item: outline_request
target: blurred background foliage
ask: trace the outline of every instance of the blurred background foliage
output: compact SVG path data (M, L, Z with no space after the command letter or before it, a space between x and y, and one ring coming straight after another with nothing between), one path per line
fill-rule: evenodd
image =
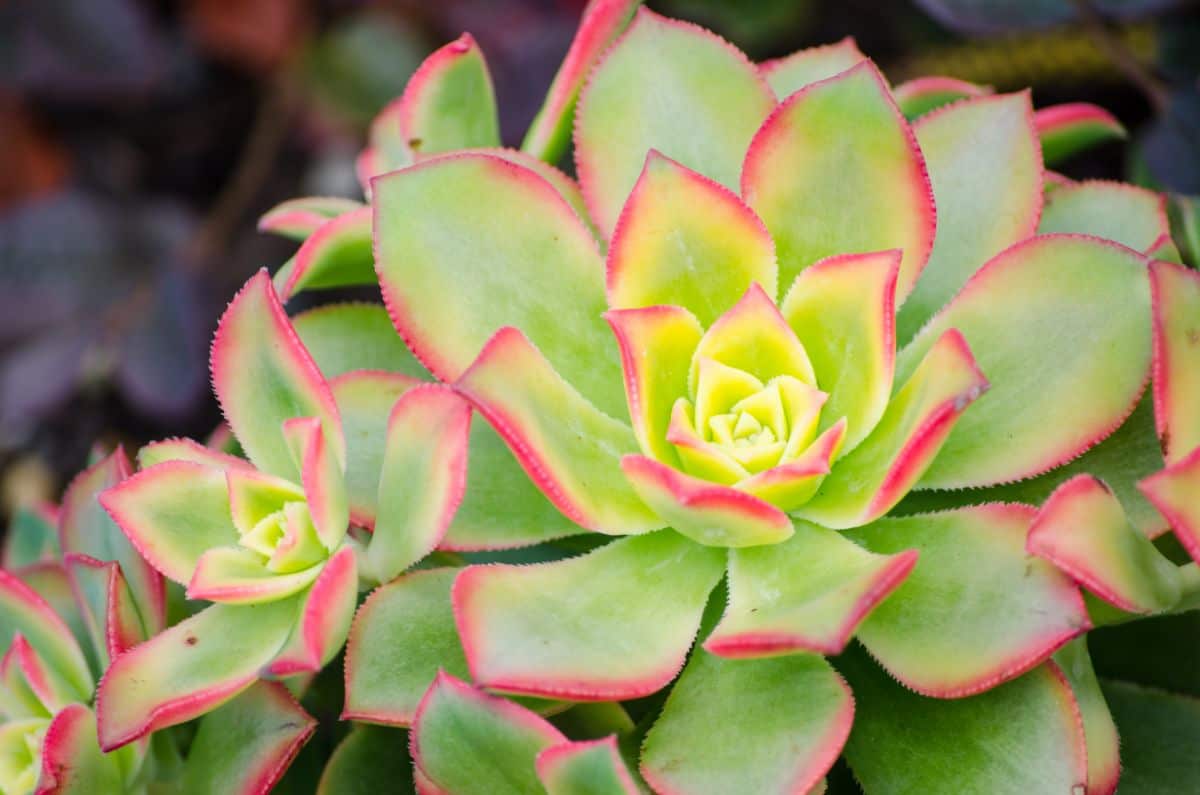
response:
M569 42L585 0L70 0L0 1L0 374L0 513L54 496L95 445L137 444L166 435L205 436L220 420L208 390L207 347L217 316L236 287L259 266L276 267L290 255L289 244L255 233L256 217L280 200L305 194L357 195L352 163L372 115L400 92L413 68L435 47L470 29L484 49L496 82L506 143L518 144ZM896 82L923 74L949 75L1007 90L1032 85L1036 104L1089 100L1112 110L1133 134L1132 145L1108 144L1067 164L1069 176L1131 179L1170 192L1179 241L1193 263L1200 243L1200 147L1200 8L1177 0L656 0L650 7L712 27L759 60L852 35Z

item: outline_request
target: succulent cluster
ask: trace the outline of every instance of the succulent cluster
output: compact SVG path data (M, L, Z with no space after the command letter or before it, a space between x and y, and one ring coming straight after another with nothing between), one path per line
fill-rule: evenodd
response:
M358 167L366 202L306 197L272 209L260 227L302 242L274 277L260 271L230 303L212 343L211 378L228 427L207 444L174 438L101 458L69 487L61 507L23 515L1 571L0 793L267 792L317 727L302 706L322 670L344 669L343 720L356 722L324 765L320 793L366 788L450 795L820 792L840 756L865 792L1113 793L1121 771L1117 733L1083 640L1089 628L1200 607L1200 275L1179 263L1160 196L1126 184L1072 181L1045 166L1122 130L1107 113L1084 104L1034 110L1029 98L936 76L893 86L849 39L757 65L712 33L618 1L594 0L521 150L500 147L495 100L484 56L469 35L434 52L375 123ZM284 305L301 291L377 284L383 303L329 303L289 317ZM363 760L405 752L413 762L396 781ZM1169 528L1194 561L1180 564L1159 549ZM555 167L572 148L577 181Z

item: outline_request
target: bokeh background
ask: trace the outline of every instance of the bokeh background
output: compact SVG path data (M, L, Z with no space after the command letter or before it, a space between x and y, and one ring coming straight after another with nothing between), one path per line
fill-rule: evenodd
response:
M224 303L252 271L282 264L295 245L256 233L255 218L279 200L306 194L358 195L352 164L371 116L401 91L411 71L430 50L469 29L481 43L495 78L506 143L518 143L569 43L583 0L0 0L0 523L17 506L55 497L95 446L136 445L162 435L206 436L220 419L207 385L207 342ZM1032 85L1037 105L1079 100L1099 103L1114 112L1132 133L1131 145L1109 144L1076 159L1063 170L1073 177L1127 178L1181 194L1172 206L1181 234L1197 237L1200 216L1185 196L1200 194L1200 11L1195 3L1162 0L654 0L652 9L710 26L760 60L852 34L895 83L919 74L945 74L1007 90Z

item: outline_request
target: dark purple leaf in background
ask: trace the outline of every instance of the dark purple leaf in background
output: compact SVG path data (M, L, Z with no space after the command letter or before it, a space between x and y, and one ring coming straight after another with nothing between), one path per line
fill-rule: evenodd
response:
M1141 138L1140 155L1145 168L1154 182L1176 192L1191 194L1200 194L1200 94L1196 90L1184 89L1173 94L1166 112L1152 123Z
M916 0L917 4L944 25L960 32L987 34L1046 27L1078 20L1079 10L1074 0ZM1091 5L1101 16L1123 20L1136 19L1182 5L1185 0L1091 0Z

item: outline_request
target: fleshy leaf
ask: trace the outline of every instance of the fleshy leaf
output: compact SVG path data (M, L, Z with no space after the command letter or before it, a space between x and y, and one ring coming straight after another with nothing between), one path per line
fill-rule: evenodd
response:
M91 710L81 704L72 704L60 711L51 722L42 741L41 770L36 795L91 795L95 793L125 792L119 755L102 753L97 742L96 720Z
M555 76L542 106L531 123L522 143L522 150L549 163L558 162L568 148L576 103L580 92L595 63L628 23L641 0L590 0L584 10L574 38L561 66Z
M1200 740L1200 703L1194 698L1125 682L1107 681L1102 683L1103 692L1119 730L1121 743L1121 792L1145 795L1193 790L1200 785L1200 760L1191 751Z
M540 752L536 759L537 774L548 795L640 795L639 789L620 754L615 736L610 736L597 740L568 742L550 747Z
M342 647L348 633L357 602L358 570L355 550L349 546L344 546L329 559L308 591L301 598L299 618L288 640L268 669L273 676L286 676L298 673L316 673L329 663Z
M199 559L187 589L187 599L214 601L233 605L262 603L287 598L309 586L322 571L319 563L292 573L276 573L267 569L262 554L242 547L216 547L205 552Z
M1047 199L1038 228L1039 233L1070 233L1087 234L1112 240L1140 252L1149 253L1165 237L1170 235L1165 196L1136 186L1115 182L1088 180L1061 187L1052 192Z
M372 248L372 210L364 206L331 219L319 227L304 241L285 270L281 270L274 279L281 299L286 301L305 290L374 284L375 276Z
M99 686L96 702L101 746L108 751L141 737L146 733L190 720L216 708L250 686L283 645L296 619L297 601L283 600L260 605L212 605L119 656L110 666Z
M1084 729L1088 772L1087 795L1112 795L1116 791L1121 772L1121 757L1117 730L1106 703L1089 656L1085 639L1079 638L1066 645L1054 656L1052 664L1057 666L1070 685L1078 705Z
M912 293L899 309L897 324L898 341L907 342L933 314L943 307L981 266L1002 251L1035 233L1043 204L1042 161L1028 92L984 97L954 104L918 120L913 128L924 155L936 203L938 219L937 232L930 258Z
M854 451L838 461L813 498L795 511L796 515L825 526L840 529L865 524L885 514L907 493L936 458L946 439L967 408L988 388L988 382L979 369L967 344L957 330L949 329L929 351L921 365L892 399L872 433Z
M851 252L903 249L897 288L898 300L907 295L924 266L933 242L936 222L933 197L922 156L906 120L895 106L883 77L871 62L865 61L846 71L796 92L773 112L753 139L745 159L741 179L741 195L765 222L776 242L780 285L790 285L799 272L824 257Z
M817 386L829 394L819 427L822 431L846 417L847 431L841 450L843 455L857 447L873 430L882 416L891 395L895 356L895 288L901 252L889 251L867 254L853 254L830 257L805 269L795 280L781 304L782 315L802 343L815 373Z
M455 795L528 795L542 791L536 772L535 761L540 752L567 739L556 729L533 713L509 701L486 694L443 672L439 674L420 703L410 738L412 755L416 765L436 786Z
M580 97L575 124L575 152L577 171L592 217L605 237L609 237L651 148L731 189L736 188L741 160L757 127L776 102L770 88L743 54L715 35L690 24L666 19L643 8L594 70Z
M1029 552L1051 562L1093 593L1121 610L1145 614L1164 611L1178 602L1181 594L1179 577L1175 566L1159 552L1146 536L1130 525L1118 499L1104 483L1088 475L1080 475L1062 484L1043 505L1029 530L1026 547Z
M510 449L492 426L482 418L471 421L466 490L463 499L441 543L441 549L468 551L528 546L543 541L586 531L566 517L529 478Z
M501 329L455 386L506 441L529 476L568 518L590 529L615 534L643 532L663 526L656 516L643 504L620 471L620 454L639 449L631 428L599 411L555 372L553 367L522 333L510 327Z
M102 562L77 553L67 556L65 563L76 598L77 605L102 668L106 668L111 660L127 649L145 640L147 634L119 564L114 561Z
M893 676L917 692L940 698L956 698L980 693L1030 670L1062 645L1091 627L1081 595L1069 578L1044 561L1026 555L1023 544L1036 510L1028 506L994 504L897 519L885 519L846 534L875 553L887 555L914 548L921 554L909 577L863 622L856 636Z
M331 443L324 433L319 419L315 417L298 417L284 421L283 433L291 450L294 462L301 471L301 479L309 512L318 537L327 550L332 552L339 545L347 530L349 519L349 511L345 486L345 464L335 456Z
M981 97L992 93L992 88L945 76L927 76L909 80L894 87L892 93L897 105L908 119L912 120L941 107L964 99ZM943 208L939 205L939 211Z
M317 786L316 795L369 795L386 792L395 795L415 795L412 764L404 750L407 745L407 734L401 730L356 723L329 756Z
M296 417L317 417L337 462L345 462L345 444L337 407L325 379L295 333L265 270L251 278L229 305L218 326L212 347L211 364L214 388L225 417L250 460L266 472L300 482L300 472L281 431L283 421Z
M682 307L664 305L630 309L610 310L605 316L613 329L620 351L628 404L634 432L641 449L660 461L674 464L679 461L674 447L667 439L674 404L680 396L687 394L689 370L692 355L703 334L703 329L695 316Z
M471 363L491 336L503 326L519 326L566 378L606 412L620 417L625 405L614 341L601 316L606 308L601 259L590 231L550 183L531 171L502 158L483 154L444 156L376 180L376 263L385 301L394 325L420 361L441 380L454 382Z
M1070 103L1047 107L1038 111L1035 120L1045 163L1053 165L1101 142L1128 137L1126 131L1117 119L1104 109L1088 103Z
M351 521L360 526L374 527L378 510L380 474L384 458L386 433L389 414L400 396L423 382L406 375L381 371L359 370L352 371L333 379L330 383L342 420L347 442L347 466L345 484ZM389 323L386 330L395 338Z
M606 264L608 304L615 309L639 308L660 305L675 305L690 311L705 329L725 313L752 284L758 283L769 296L775 296L777 272L773 242L761 220L728 188L650 149L641 173L623 208L611 241Z
M778 543L792 535L792 523L782 511L757 497L730 487L698 479L642 455L626 455L621 462L622 470L634 490L663 520L678 532L699 544L721 547L740 547Z
M1200 445L1200 274L1183 266L1156 262L1151 265L1151 279L1154 302L1154 324L1153 390L1157 431L1167 464L1179 461Z
M873 795L901 795L905 793L977 792L992 795L1027 795L1031 793L1083 793L1087 776L1086 752L1079 710L1070 687L1054 665L1043 665L1022 677L973 698L954 700L930 699L909 691L890 679L861 652L852 651L838 658L838 669L846 676L859 700L854 728L846 747L846 757L858 781Z
M785 100L795 92L811 84L838 74L866 60L853 37L846 37L837 42L803 49L786 56L761 63L759 70L779 100Z
M843 538L838 532L799 521L794 536L781 544L731 551L728 570L729 600L723 618L703 645L708 651L725 657L753 657L800 651L834 655L840 653L861 621L902 583L917 562L917 552L910 550L891 555L876 555Z
M388 418L378 495L379 516L366 552L367 572L380 582L388 582L433 550L441 540L464 494L471 413L470 406L447 385L428 384L411 388L398 399Z
M203 719L190 746L182 780L182 795L260 795L270 792L316 727L316 722L296 701L281 683L259 682Z
M128 582L141 621L150 635L166 626L165 588L161 575L145 561L119 527L105 511L97 497L101 492L124 481L130 474L130 464L123 450L119 448L111 454L77 476L64 493L59 522L60 548L64 555L79 554L101 561L116 561Z
M1166 518L1175 535L1195 561L1200 562L1200 502L1196 498L1197 490L1200 486L1200 447L1196 447L1191 453L1157 473L1143 480L1138 486L1145 495Z
M231 514L226 472L189 461L176 460L156 464L100 494L101 503L144 558L162 574L180 584L188 584L201 556L210 548L236 545L238 538Z
M457 579L453 592L456 620L474 679L486 687L517 693L582 700L609 700L641 697L662 688L679 670L696 633L708 594L722 576L724 552L695 544L668 530L653 534L617 540L586 555L556 562L523 566L493 565L467 567Z
M331 382L354 370L369 370L400 374L413 379L430 380L430 374L414 357L396 333L384 307L378 304L347 302L322 305L296 315L291 319L296 332L325 377Z
M11 570L59 557L56 518L53 507L46 505L41 506L18 504L12 509L8 526L4 531L2 562L3 567Z
M761 660L725 660L698 650L672 690L660 716L644 741L641 769L645 778L659 792L719 795L738 791L766 795L804 793L816 786L840 753L850 731L855 703L844 680L818 655L803 655Z
M303 241L329 220L363 207L361 202L346 198L317 196L294 199L280 203L259 218L257 230L283 236L299 241Z
M9 572L0 569L0 648L7 648L15 635L21 634L44 662L50 675L60 680L54 684L54 691L69 692L80 701L87 701L92 691L93 681L86 659L68 627L43 598Z
M1144 258L1117 244L1085 236L1051 235L1036 237L1012 247L989 261L897 357L897 378L907 375L938 337L951 327L961 332L993 387L957 424L919 485L926 488L953 488L988 485L1033 476L1071 460L1113 432L1132 411L1143 388L1150 361L1150 293Z
M166 461L185 461L217 469L253 469L253 465L246 460L203 445L191 439L183 438L172 438L147 444L138 451L137 458L138 468L144 470Z
M6 721L19 719L48 717L77 698L67 683L53 671L37 653L21 633L17 632L12 638L0 661L0 687L2 687L0 709Z
M402 143L417 160L426 155L472 147L498 146L500 142L498 115L491 78L482 52L470 34L464 34L458 39L442 47L429 56L412 76L396 108L398 128Z
M412 724L420 700L441 669L464 679L467 675L467 664L456 630L449 592L459 569L443 568L410 572L376 589L365 601L355 617L347 644L345 702L342 719L405 726Z

